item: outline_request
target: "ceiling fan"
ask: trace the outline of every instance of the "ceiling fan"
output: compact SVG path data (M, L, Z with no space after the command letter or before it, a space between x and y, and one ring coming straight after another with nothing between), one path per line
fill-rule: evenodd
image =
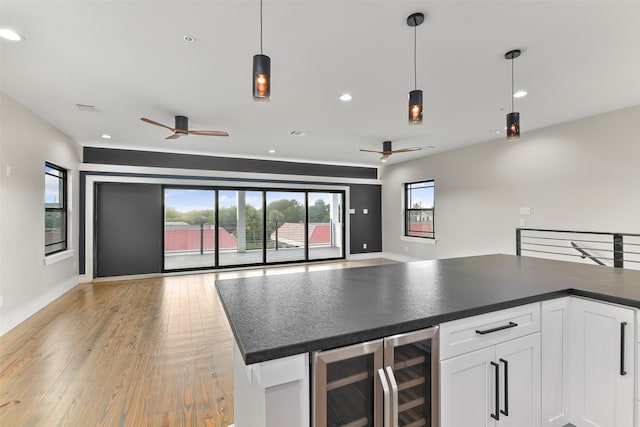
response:
M422 149L421 147L411 147L395 150L392 149L392 141L384 141L382 144L382 151L377 150L365 149L360 149L360 151L367 152L371 152L378 153L382 155L381 160L385 160L390 156L395 153L401 153L405 152L418 151Z
M193 130L188 130L188 117L184 116L175 116L175 127L173 128L171 127L146 118L141 118L141 120L147 123L165 128L173 132L173 134L164 139L174 139L191 134L195 135L212 136L229 136L228 132L222 131L215 131Z

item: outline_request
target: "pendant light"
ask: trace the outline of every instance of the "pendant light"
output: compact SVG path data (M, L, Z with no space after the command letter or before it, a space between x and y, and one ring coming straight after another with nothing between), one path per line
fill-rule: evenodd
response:
M263 54L262 36L263 30L262 31L263 13L262 0L260 0L260 54L253 55L253 97L254 101L264 102L268 102L270 99L270 57Z
M414 13L408 16L407 21L407 25L414 28L414 90L410 91L409 95L408 116L409 124L417 125L422 123L423 115L423 91L417 89L417 26L421 25L424 21L424 13Z
M510 51L505 54L505 59L511 60L511 91L510 95L511 97L511 112L507 114L506 119L506 124L507 128L506 132L508 140L520 139L520 127L519 112L514 112L514 59L519 57L521 55L521 51L516 49Z

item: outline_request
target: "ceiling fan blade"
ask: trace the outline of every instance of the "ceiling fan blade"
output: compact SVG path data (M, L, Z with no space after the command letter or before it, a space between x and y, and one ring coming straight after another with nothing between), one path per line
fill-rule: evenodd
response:
M147 123L158 126L168 129L172 131L175 131L175 129L168 126L154 121L147 118L141 118L141 120Z
M211 136L229 136L228 132L222 131L205 131L191 130L187 132L190 134L196 135Z
M393 150L394 153L408 152L413 151L418 151L423 149L420 147L409 147L403 149Z
M177 139L181 137L182 135L175 133L174 134L169 136L170 137L165 138L165 140L173 139Z
M365 149L360 149L360 151L365 152L370 152L374 153L383 154L383 152L377 150Z

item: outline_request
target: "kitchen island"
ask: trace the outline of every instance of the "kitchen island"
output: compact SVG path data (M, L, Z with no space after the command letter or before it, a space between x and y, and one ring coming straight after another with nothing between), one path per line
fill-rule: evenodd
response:
M234 379L241 373L266 387L278 384L274 376L281 372L293 383L302 375L308 374L309 352L331 349L421 329L451 321L569 295L586 297L640 309L640 272L636 271L509 255L487 255L443 260L425 261L319 272L217 281L217 289L234 335L237 356L236 365L243 363L243 369L235 370ZM302 393L309 386L307 378L296 386ZM308 417L308 405L296 417ZM277 404L264 401L262 406L274 408ZM243 407L236 394L237 409ZM236 417L236 427L244 427ZM277 366L272 372L266 367ZM270 425L256 423L249 425Z

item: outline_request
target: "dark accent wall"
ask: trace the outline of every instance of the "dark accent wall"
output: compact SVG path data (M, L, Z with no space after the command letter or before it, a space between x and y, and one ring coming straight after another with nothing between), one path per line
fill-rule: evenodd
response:
M381 185L350 184L350 208L355 210L354 214L349 213L350 217L350 253L354 254L376 252L382 252L382 246ZM367 243L367 249L363 248L363 243ZM364 214L363 209L367 209L368 213Z
M196 155L100 148L90 147L85 147L83 154L84 163L154 167L226 171L277 174L316 176L354 178L367 179L377 179L377 168L372 168L278 161Z
M162 244L163 226L162 189L161 185L129 183L98 183L96 187L96 252L94 273L96 277L104 277L161 272L163 251Z

